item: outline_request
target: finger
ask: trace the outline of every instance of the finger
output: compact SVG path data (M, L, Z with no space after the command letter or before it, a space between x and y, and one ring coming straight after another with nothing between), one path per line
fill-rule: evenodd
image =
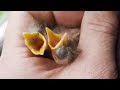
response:
M54 16L52 12L53 11L29 11L30 14L39 22L44 22L48 24L55 24L55 21Z
M81 22L82 18L84 12L82 11L53 11L54 16L57 23L57 24L68 27L80 27Z
M80 38L79 47L80 47L82 51L82 55L87 58L92 58L90 59L92 60L96 60L95 58L97 58L97 60L111 60L115 60L114 54L116 37L117 31L118 20L117 16L117 12L109 11L86 11L83 18L81 28L81 34ZM85 59L87 60L89 59Z

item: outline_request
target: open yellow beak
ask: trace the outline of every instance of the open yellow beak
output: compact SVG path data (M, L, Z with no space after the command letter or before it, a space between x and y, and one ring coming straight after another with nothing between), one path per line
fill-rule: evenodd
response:
M57 51L62 47L67 47L68 43L68 34L66 33L63 34L65 35L61 35L54 32L47 27L46 26L46 30L48 38L48 44L51 49L52 55L56 63L61 64L66 64L70 61L65 58L65 61L64 59L63 61L64 58L60 58L57 54ZM67 56L66 55L66 57L67 57ZM62 59L63 60L61 60L61 59Z
M44 36L38 32L29 33L25 32L24 31L23 36L25 40L25 43L27 46L32 52L33 53L36 55L44 55L44 53L47 47L47 42Z
M66 32L63 36L54 32L47 27L46 26L46 30L48 38L48 44L51 49L51 50L55 50L63 46L64 44L64 46L67 45L68 41L68 34Z

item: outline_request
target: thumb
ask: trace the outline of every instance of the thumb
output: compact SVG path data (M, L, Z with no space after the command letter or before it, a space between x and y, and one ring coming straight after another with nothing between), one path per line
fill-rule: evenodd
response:
M83 68L92 69L93 72L99 72L104 75L106 73L111 75L115 74L115 67L116 69L115 62L115 49L116 39L117 31L118 21L117 12L109 11L86 11L84 14L81 27L81 32L79 46L80 47L82 51L79 57L76 61L76 64L80 65L81 62L84 62L86 67ZM81 61L80 58L85 59Z
M87 54L85 55L91 55L96 54L101 56L101 57L105 56L106 53L107 57L109 55L110 57L113 56L115 48L115 44L117 32L118 21L117 12L111 11L86 11L84 15L81 27L81 33L80 40L79 44L81 48L84 51L82 52Z

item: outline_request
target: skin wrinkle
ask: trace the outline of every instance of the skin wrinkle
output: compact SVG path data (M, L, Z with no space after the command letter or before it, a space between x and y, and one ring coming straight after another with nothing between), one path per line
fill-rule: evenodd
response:
M101 35L100 36L102 35L103 36L99 38L101 38L101 41L98 41L98 38L95 38L92 40L97 43L96 44L97 47L93 47L98 49L94 49L93 50L92 45L93 44L89 45L89 49L88 47L86 47L86 51L82 52L86 54L83 55L87 54L86 55L92 54L90 53L94 52L101 51L101 48L104 48L102 52L108 49L108 53L109 51L112 52L114 50L112 48L115 46L111 45L108 44L113 42L113 39L112 39L108 41L106 35L107 34L103 35L101 32ZM90 38L86 41L87 44L87 41L90 41L88 40L92 38ZM105 40L103 39L106 38ZM99 33L100 34L99 32L96 33ZM95 36L96 36L95 34L94 38ZM109 35L108 34L108 36L109 36ZM105 37L104 38L104 36L105 36ZM99 42L100 42L100 43L99 44ZM90 47L91 47L91 48L90 49ZM109 47L111 48L108 48ZM86 52L87 53L85 53L85 52ZM99 53L98 52L98 54L99 54ZM111 55L111 54L110 53L110 55ZM103 54L103 56L104 56L104 55Z
M112 31L114 27L111 26L103 25L102 24L96 24L96 23L90 22L88 23L89 24L89 28L90 30L93 30L98 32L102 32L107 34L111 34L112 36L116 36L117 35L117 32L112 33L113 31ZM106 31L108 27L109 31ZM97 27L99 27L99 29L97 29ZM109 31L111 31L109 32ZM96 27L96 28L95 27ZM101 29L100 28L101 28ZM102 30L102 31L101 31Z
M115 33L115 36L118 31L116 29L118 28L118 24L115 20L112 22L108 21L110 20L102 19L97 17L91 18L88 17L88 19L91 19L87 21L90 21L88 23L89 29L92 29L97 31L104 32L109 34L109 33L114 35ZM98 27L100 29L99 30L97 29ZM101 31L100 28L102 29ZM93 20L92 21L92 19L93 19ZM115 24L114 25L114 23L115 23ZM95 30L95 28L96 28L96 29Z

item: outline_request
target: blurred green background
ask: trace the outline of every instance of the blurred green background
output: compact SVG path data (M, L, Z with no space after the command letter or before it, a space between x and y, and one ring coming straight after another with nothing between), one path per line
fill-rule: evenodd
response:
M1 53L4 39L4 34L6 27L7 23L8 11L0 11L0 55Z
M8 13L7 11L0 11L0 25L2 23L7 19Z

